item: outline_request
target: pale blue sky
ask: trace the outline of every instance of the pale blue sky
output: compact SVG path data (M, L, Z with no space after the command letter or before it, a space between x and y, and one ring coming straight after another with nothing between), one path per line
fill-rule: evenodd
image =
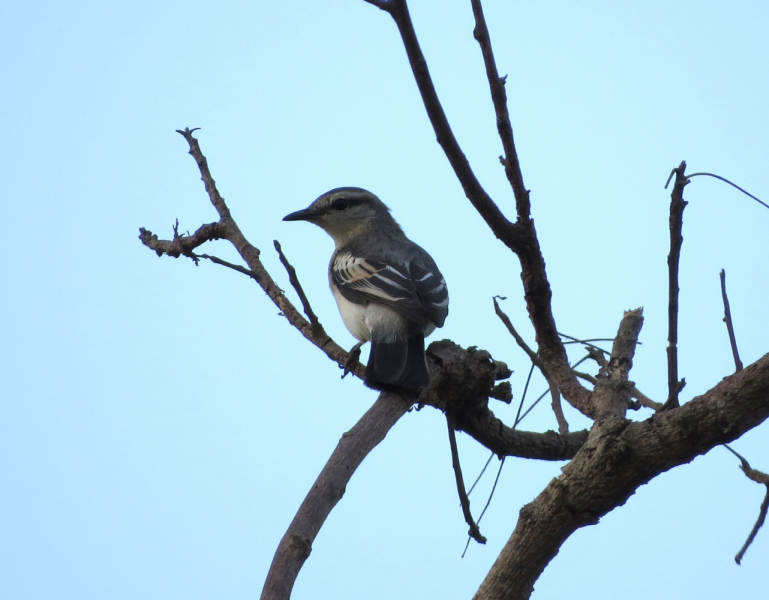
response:
M178 128L195 127L222 195L275 278L290 289L271 244L279 238L326 328L342 346L352 346L327 287L325 269L333 245L320 229L280 220L332 187L357 184L379 194L411 237L431 252L450 284L451 312L441 336L487 349L514 369L513 390L520 395L529 366L493 313L492 295L506 295L503 307L532 343L516 261L493 237L465 199L429 127L394 25L386 14L363 2L61 2L33 1L6 4L0 24L0 169L4 231L0 305L0 595L5 599L233 599L257 597L278 540L338 439L370 405L376 395L348 378L285 323L263 293L245 277L213 265L156 257L137 241L139 226L168 238L176 217L185 231L216 219ZM596 2L485 2L500 73L508 73L508 95L524 174L554 293L554 311L560 330L575 336L613 336L623 310L644 305L646 318L632 379L655 400L666 395L667 174L685 158L691 171L715 171L765 199L769 196L767 161L769 134L769 4L758 2ZM360 468L320 535L295 587L295 598L470 598L513 529L519 510L559 473L559 465L508 459L494 500L480 527L490 541L461 558L467 531L458 505L443 417L430 408L407 415ZM533 598L617 598L643 598L764 599L769 532L762 532L740 568L732 561L755 520L764 489L743 477L733 456L719 449L644 486L625 506L569 539L537 584ZM705 391L734 370L722 315L718 271L726 269L738 340L746 365L769 351L769 211L716 180L697 177L687 189L681 285L680 373L687 379L683 400ZM497 158L501 152L468 2L411 1L414 23L453 129L482 182L508 214L513 203ZM758 469L769 470L766 425L734 444ZM459 446L468 479L480 470L489 453L463 435ZM542 431L557 427L545 405L524 421L525 428ZM471 499L478 515L494 478L487 476ZM232 260L235 252L220 242L206 250ZM494 406L498 415L511 423L516 407ZM569 410L572 429L585 423Z

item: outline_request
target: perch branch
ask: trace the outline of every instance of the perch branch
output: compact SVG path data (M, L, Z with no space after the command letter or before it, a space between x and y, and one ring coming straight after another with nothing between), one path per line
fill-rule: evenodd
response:
M668 258L669 278L668 337L667 357L668 361L668 397L665 405L665 409L673 408L679 406L678 395L684 384L683 380L679 381L678 376L678 361L677 350L678 328L679 267L681 248L683 241L682 231L683 223L683 211L688 203L683 198L683 189L690 182L685 175L686 164L683 160L680 165L672 171L668 181L675 175L675 181L671 196L669 225L670 233L670 250Z
M725 323L727 328L734 360L736 372L743 370L743 365L739 355L731 315L729 302L726 289L725 274L725 270L721 269L720 274L721 289L725 315L723 320Z
M255 280L290 323L307 339L321 350L331 359L341 366L346 364L348 353L331 339L322 328L305 319L274 281L260 260L260 251L247 240L233 218L225 201L219 192L210 171L206 157L202 153L199 142L193 135L195 129L178 130L188 143L189 153L195 160L207 193L212 204L221 218L218 222L201 226L192 236L179 235L176 226L173 241L162 240L144 228L140 229L140 240L160 256L167 255L175 258L184 255L196 259L192 251L205 242L216 239L225 239L232 243L249 269L237 266L207 255L200 255L214 262L242 272ZM362 379L364 367L358 363L350 370L358 377Z

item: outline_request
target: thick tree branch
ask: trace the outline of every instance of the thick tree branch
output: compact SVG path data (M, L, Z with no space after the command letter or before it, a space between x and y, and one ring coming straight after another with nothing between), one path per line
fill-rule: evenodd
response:
M419 397L418 403L432 406L450 415L455 428L466 433L499 456L514 456L544 460L567 460L573 457L587 438L587 431L582 431L563 435L550 431L543 433L524 432L507 426L495 416L488 406L489 390L493 389L495 380L499 377L498 366L492 361L488 352L474 348L464 349L448 340L431 343L426 354L433 360L428 361L431 383Z
M612 353L606 371L608 375L597 379L593 393L593 402L598 418L609 416L616 418L623 418L629 406L632 384L628 381L628 377L638 338L643 323L642 308L625 312L616 337L614 341Z
M516 600L528 598L536 580L567 538L579 528L596 523L605 514L626 502L636 489L661 473L685 463L719 445L734 440L769 417L769 353L742 371L724 379L712 389L681 407L656 414L641 423L614 418L597 420L586 443L575 457L533 502L522 509L517 527L475 597L479 600Z

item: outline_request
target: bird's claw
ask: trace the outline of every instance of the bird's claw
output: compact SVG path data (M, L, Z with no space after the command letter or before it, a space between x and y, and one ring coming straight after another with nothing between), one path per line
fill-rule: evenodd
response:
M353 368L358 362L360 355L363 342L359 342L353 346L353 348L349 351L347 360L345 362L343 368L343 373L341 377L343 380L347 374L351 372Z

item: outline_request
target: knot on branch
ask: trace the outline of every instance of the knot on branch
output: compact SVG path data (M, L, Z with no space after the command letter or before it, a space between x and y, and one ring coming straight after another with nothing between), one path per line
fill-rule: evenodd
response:
M508 402L513 398L508 381L497 385L497 381L509 377L512 372L504 362L494 360L487 351L472 347L465 349L449 340L442 340L431 343L426 354L431 359L428 363L431 379L431 385L423 391L419 401L423 404L430 404L451 415L457 426L461 429L464 422L488 410L488 398L492 397Z
M210 240L225 239L227 235L226 226L222 221L202 225L192 235L179 233L178 219L173 228L174 235L172 240L160 240L157 235L144 228L140 228L139 240L146 246L155 251L158 256L166 255L177 258L183 255L192 258L197 264L197 258L193 252L197 247Z

